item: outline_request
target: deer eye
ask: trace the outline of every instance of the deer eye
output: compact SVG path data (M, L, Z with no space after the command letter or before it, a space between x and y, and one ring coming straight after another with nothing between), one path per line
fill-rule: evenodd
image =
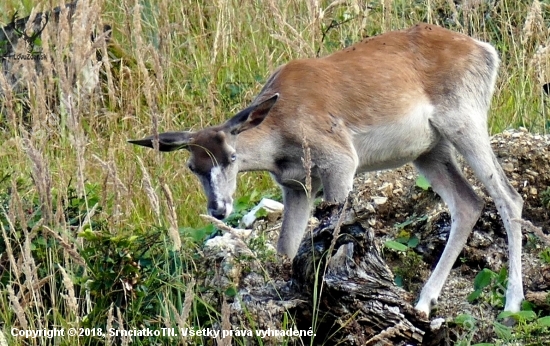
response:
M237 158L237 157L236 153L233 153L230 158L231 160L231 162L235 162Z
M194 165L190 163L187 165L190 171L194 173L195 173L195 169L196 169Z

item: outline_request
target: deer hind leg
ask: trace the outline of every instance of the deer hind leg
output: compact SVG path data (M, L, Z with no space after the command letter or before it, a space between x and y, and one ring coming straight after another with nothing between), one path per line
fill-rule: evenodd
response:
M524 297L523 290L521 268L522 235L520 223L513 221L521 219L523 204L522 198L509 182L505 175L492 150L485 123L481 126L472 126L477 119L486 119L478 113L472 112L473 116L469 117L472 123L461 127L449 127L438 129L446 135L456 148L464 157L478 178L483 184L494 201L507 232L509 253L509 277L506 298L505 311L516 312L520 310L521 303Z
M428 316L432 306L436 304L442 288L458 256L462 250L473 227L480 215L483 207L483 201L474 191L457 166L454 157L454 151L450 143L443 138L434 149L415 160L414 164L430 183L434 191L438 193L449 208L452 220L451 229L447 243L436 267L421 291L419 300L415 308Z
M283 220L277 246L278 253L285 255L293 259L297 252L307 227L310 213L316 193L320 186L320 179L312 177L312 181L311 185L312 191L306 191L304 186L299 185L297 186L281 185L283 196L284 209L283 214Z

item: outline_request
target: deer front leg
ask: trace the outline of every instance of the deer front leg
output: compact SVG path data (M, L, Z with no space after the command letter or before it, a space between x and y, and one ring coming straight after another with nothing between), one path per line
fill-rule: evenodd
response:
M283 220L278 242L277 251L281 254L286 255L292 260L297 252L307 227L314 198L320 184L319 179L312 179L312 191L309 192L301 186L281 186L283 194L283 201L284 205Z
M343 203L347 198L353 187L353 182L356 170L357 170L357 160L341 154L340 155L333 157L328 165L319 167L323 188L324 201L334 203Z

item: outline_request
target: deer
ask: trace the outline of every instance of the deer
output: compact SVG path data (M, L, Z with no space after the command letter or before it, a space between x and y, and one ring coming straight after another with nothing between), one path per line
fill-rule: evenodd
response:
M505 311L518 312L524 297L521 268L522 235L520 223L524 200L507 179L490 145L487 120L500 62L497 52L491 44L431 24L418 24L408 29L389 32L369 38L325 57L293 60L277 68L251 103L224 123L197 131L178 131L161 133L129 142L164 152L185 149L190 152L188 167L200 180L207 198L208 214L222 220L231 213L238 172L267 170L282 190L284 209L277 249L280 254L293 258L306 231L315 193L308 193L304 187L307 172L303 164L303 138L307 139L311 160L310 175L312 192L322 190L324 201L343 203L352 189L356 173L395 168L410 162L429 182L434 190L448 206L452 222L450 233L440 259L421 291L414 309L428 317L436 304L443 286L483 209L484 203L463 175L456 161L456 152L462 155L493 200L506 230L509 250L509 279L506 292Z

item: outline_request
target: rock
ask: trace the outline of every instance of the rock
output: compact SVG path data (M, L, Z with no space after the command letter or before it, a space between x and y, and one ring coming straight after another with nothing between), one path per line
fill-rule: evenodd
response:
M263 208L267 212L267 216L269 220L274 221L279 217L280 217L283 211L284 207L285 206L281 203L267 198L263 198L260 203L244 216L241 221L241 225L246 228L249 228L256 221L257 217L256 215L259 210Z

